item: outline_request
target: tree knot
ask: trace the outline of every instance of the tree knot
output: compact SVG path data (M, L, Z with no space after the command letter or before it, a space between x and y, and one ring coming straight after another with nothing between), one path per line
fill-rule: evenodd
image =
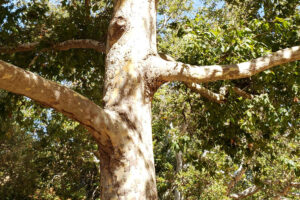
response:
M120 39L123 34L126 30L128 25L127 26L127 21L124 17L120 16L119 16L117 17L116 17L112 20L111 25L109 29L109 47L110 47Z

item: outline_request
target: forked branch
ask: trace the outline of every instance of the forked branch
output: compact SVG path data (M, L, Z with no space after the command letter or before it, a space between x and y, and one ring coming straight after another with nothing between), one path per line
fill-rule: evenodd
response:
M282 197L286 196L293 187L296 188L297 188L297 184L296 186L294 181L293 183L291 179L291 181L287 181L285 184L285 186L284 186L282 191L276 193L278 194L272 199L277 200L278 200Z
M238 95L246 99L251 99L255 96L253 95L248 93L237 87L231 87L228 85L226 85L220 88L220 92L218 93L216 93L206 88L199 84L193 83L185 83L187 87L191 89L194 92L198 93L209 100L220 104L225 102L226 101L226 97L225 96L229 88L230 88Z
M180 81L193 83L212 82L210 81L222 80L237 79L249 77L272 67L294 61L300 60L300 46L297 46L285 49L284 49L262 57L252 60L248 62L244 62L239 64L222 65L200 66L195 66L174 61L164 59L159 56L154 56L149 58L149 64L152 68L150 74L155 78L165 82L168 81Z
M231 179L227 186L227 195L229 195L230 194L232 189L235 187L236 183L240 181L245 173L246 172L246 168L242 166L244 165L242 163L239 168L237 169L239 170L236 170L233 176L232 181Z
M85 97L66 87L49 80L47 80L31 72L24 70L13 65L0 60L0 88L14 93L26 96L42 104L50 107L79 122L86 127L90 131L97 141L102 143L106 139L103 134L103 132L107 131L107 127L113 126L114 121L112 119L111 113L102 109L97 105Z
M261 190L262 188L256 185L254 185L242 191L237 193L227 194L227 196L233 199L239 200L253 195ZM285 185L282 190L283 191L274 191L275 195L276 194L272 199L280 199L280 198L285 196L288 195L288 194L292 188L299 188L300 184L297 182L293 182L290 180L284 183ZM267 185L272 184L282 184L279 180L279 182L277 181L275 182L267 180L267 181L263 182ZM295 194L291 194L291 195L296 196Z
M95 40L85 39L79 39L77 40L68 40L51 46L51 47L43 49L41 50L44 51L50 50L65 51L71 49L80 49L78 48L87 49L93 49L98 52L105 53L105 44ZM9 53L24 52L31 51L35 50L38 46L40 42L34 42L32 43L22 44L18 46L14 47L0 47L0 53Z
M252 186L248 188L243 191L236 194L230 194L229 197L236 200L239 200L247 197L253 195L259 191L261 189L257 186L256 185Z

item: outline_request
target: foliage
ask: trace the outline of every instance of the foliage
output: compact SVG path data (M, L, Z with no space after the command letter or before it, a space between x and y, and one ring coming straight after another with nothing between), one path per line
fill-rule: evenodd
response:
M87 136L86 131L81 128L77 123L71 122L61 115L32 104L30 100L20 101L15 100L17 107L12 109L9 118L15 118L4 122L8 128L1 135L1 147L0 158L1 162L0 169L0 194L5 199L54 199L61 198L82 199L83 197L90 198L99 196L99 171L98 160L93 153L97 151L97 145ZM15 98L9 94L2 92L3 98ZM1 107L7 106L7 102L2 103Z
M269 70L248 79L229 81L222 81L202 85L217 93L224 85L229 89L225 103L219 104L203 98L199 94L195 94L183 84L173 83L163 86L155 95L153 107L153 130L155 134L156 162L160 163L163 159L162 165L157 164L157 179L160 196L164 199L174 199L174 191L177 187L187 199L227 199L228 184L241 165L247 171L232 190L232 193L238 193L254 185L262 188L248 199L271 198L283 190L288 181L296 181L299 176L299 154L298 150L299 146L299 68L297 62L282 67ZM215 6L200 8L198 13L193 19L187 18L182 22L170 23L160 37L160 50L183 62L199 65L224 64L246 61L289 46L299 45L299 12L292 3L289 8L277 6L269 13L262 14L260 10L262 5L253 1L229 1L220 8ZM176 154L179 150L183 152L183 159L184 165L180 173L176 172ZM253 95L253 99L247 99L237 94L231 88L238 87ZM241 10L249 11L249 16L241 16ZM252 4L256 4L257 8L248 9ZM277 4L282 5L283 1Z

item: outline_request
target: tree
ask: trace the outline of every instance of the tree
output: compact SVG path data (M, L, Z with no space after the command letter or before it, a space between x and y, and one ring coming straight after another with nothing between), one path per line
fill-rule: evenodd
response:
M167 56L157 52L156 31L156 14L158 1L151 1L115 0L107 33L107 43L103 37L97 41L92 38L88 39L76 39L84 36L73 35L74 40L58 41L54 44L50 41L33 38L22 38L31 43L28 43L13 47L3 46L0 51L4 53L29 52L37 49L42 53L34 56L32 60L28 63L27 67L34 65L39 56L45 56L44 52L51 51L61 51L78 48L91 49L106 54L105 63L105 75L103 100L98 96L94 101L87 98L67 87L44 78L38 75L15 66L5 61L0 61L0 87L10 92L26 96L45 106L50 107L76 121L86 128L98 144L100 156L101 184L101 199L157 199L153 153L151 118L151 101L156 91L163 83L175 81L185 82L189 86L198 89L202 87L196 84L222 80L228 80L246 78L275 66L295 61L300 59L300 47L296 46L277 51L271 54L239 64L199 66L178 62ZM71 14L77 13L85 17L85 24L70 24L67 20L63 21L65 12L60 9L59 16L51 15L50 20L36 20L36 15L48 16L47 10L37 3L27 9L27 17L24 23L28 23L30 28L22 29L23 24L14 24L10 31L4 32L4 38L10 36L17 32L39 34L41 35L56 34L55 30L67 27L59 27L51 28L47 23L58 24L61 19L65 26L70 26L70 33L75 26L89 28L88 23L97 23L86 10L90 7L90 2L86 1L85 8L80 7L77 1L72 1L67 7ZM14 16L8 15L6 22L13 21ZM25 7L15 11L16 17ZM96 27L105 27L105 22L96 25ZM89 71L85 72L83 79L89 77ZM206 96L214 97L211 92L206 92ZM3 14L9 6L2 6ZM61 82L65 81L58 76L56 81ZM111 16L104 11L103 16ZM7 57L7 61L14 60ZM103 103L103 107L96 105ZM14 59L19 58L18 53ZM107 10L109 14L109 2ZM43 73L43 69L37 73Z

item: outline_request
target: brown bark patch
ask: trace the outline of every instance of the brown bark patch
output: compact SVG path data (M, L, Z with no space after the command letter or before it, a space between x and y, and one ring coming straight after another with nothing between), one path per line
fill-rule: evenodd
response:
M121 16L117 17L115 17L115 18L112 22L111 28L109 28L109 49L119 40L125 31L126 30L126 26L127 22L125 18Z
M125 121L129 129L133 130L137 130L137 128L135 124L135 123L132 122L129 118L126 113L119 113L120 118L121 117L123 121Z

